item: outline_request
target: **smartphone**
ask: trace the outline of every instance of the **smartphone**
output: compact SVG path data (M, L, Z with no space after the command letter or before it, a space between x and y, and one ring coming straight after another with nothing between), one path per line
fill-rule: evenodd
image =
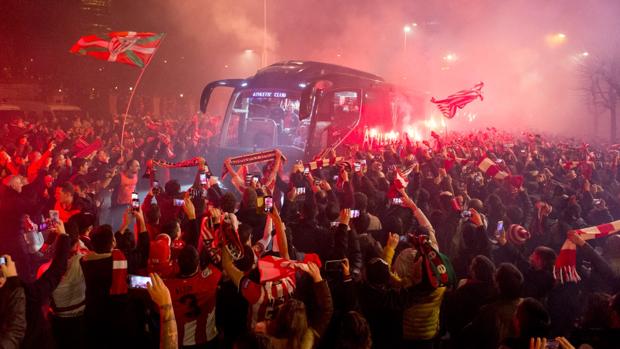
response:
M57 210L49 210L49 216L52 221L56 221L56 222L60 221L59 215L59 211Z
M253 176L252 178L252 182L255 184L259 182L259 176Z
M552 349L556 349L560 348L560 344L557 340L553 339L549 339L551 340L548 340L546 345L545 348Z
M201 185L206 185L207 183L207 177L206 173L200 173L199 176Z
M361 166L360 162L355 162L354 165L354 171L356 172L360 172L361 168Z
M504 228L503 225L503 221L501 220L497 222L497 230L498 232L502 232Z
M360 214L359 210L357 210L351 209L350 212L350 218L358 218Z
M268 196L264 197L264 211L267 213L269 213L273 211L273 200L272 196Z
M392 204L395 205L402 205L403 201L402 202L402 198L398 197L396 198L392 198Z
M184 205L184 200L182 199L174 199L173 205L177 207L180 207Z
M246 175L245 178L245 185L248 186L250 185L253 179L253 175Z
M128 276L129 280L128 287L134 289L146 289L147 287L147 282L151 282L151 281L150 277L134 275L130 275Z
M307 188L303 187L297 187L296 189L296 193L297 195L304 194L305 194L305 189Z
M594 199L593 202L593 204L597 206L601 204L602 200L601 202L601 199Z
M4 257L0 257L0 265L6 265L6 258Z
M321 180L319 179L314 179L314 184L315 186L319 186L321 182Z
M305 167L303 173L304 175L308 175L310 172L310 171L309 167Z
M48 224L44 222L44 223L39 224L38 227L38 231L41 232L42 232L48 229Z
M463 210L461 213L461 217L464 218L470 218L471 216L471 212L468 210Z
M139 210L140 204L138 193L134 192L131 195L131 205L132 209L136 211Z
M333 175L333 181L337 182L339 178L339 175L335 175L334 177Z
M343 268L344 259L338 259L336 260L327 260L325 263L325 271L329 272L332 271L341 271Z
M338 227L340 223L339 221L333 221L335 222L330 222L330 226L333 227Z
M399 238L399 242L408 242L409 238L408 240L408 235L406 234L402 234L404 235L400 235Z
M365 160L361 160L360 162L362 166L366 166L367 165L367 161L364 159Z
M155 180L153 182L153 188L160 188L160 184L159 181Z

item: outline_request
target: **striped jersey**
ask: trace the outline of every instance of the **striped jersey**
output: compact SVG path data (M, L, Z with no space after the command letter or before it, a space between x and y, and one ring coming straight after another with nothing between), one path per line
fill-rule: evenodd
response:
M243 296L249 303L248 321L250 328L254 328L258 322L274 319L277 308L291 297L295 289L295 281L294 276L289 276L273 281L268 281L260 284L250 280L247 276L240 281L240 291Z
M221 271L210 264L207 268L191 277L187 278L173 278L164 280L165 284L169 288L171 296L178 329L179 346L185 346L201 344L208 342L214 339L218 333L216 328L215 317L216 292L219 281L222 275Z

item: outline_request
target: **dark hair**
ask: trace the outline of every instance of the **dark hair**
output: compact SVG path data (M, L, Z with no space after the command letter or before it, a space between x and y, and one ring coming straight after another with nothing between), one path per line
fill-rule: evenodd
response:
M499 293L502 298L512 299L516 299L520 297L523 281L523 276L521 272L512 264L508 263L502 263L499 267L496 272L495 278Z
M243 193L242 204L243 208L249 209L256 209L257 205L257 194L255 189L250 187L247 187Z
M79 213L74 215L69 218L68 223L75 223L77 231L79 235L84 235L90 226L94 226L96 218L92 214L86 213Z
M354 195L354 199L355 203L354 207L361 212L363 212L367 211L368 205L368 199L367 195L361 192L355 192Z
M515 315L519 325L520 334L520 338L545 337L549 336L550 324L550 317L548 312L540 302L533 298L525 298L519 305Z
M112 251L114 239L114 234L112 228L109 224L98 226L95 230L91 235L91 241L93 248L96 253L108 253Z
M159 205L155 203L153 203L148 210L145 217L147 223L151 224L155 224L160 220L161 216L161 211Z
M62 192L73 195L75 194L75 189L73 185L69 182L65 182L59 185L59 187Z
M88 184L85 179L81 178L78 178L74 180L73 185L83 191L84 190L88 188Z
M234 344L234 347L238 349L272 349L273 345L269 336L262 334L254 332L248 332L237 339Z
M253 227L251 225L242 223L238 226L237 232L238 230L239 241L240 239L241 244L245 244L251 237L253 231Z
M492 283L496 271L494 263L487 257L483 255L478 255L473 258L470 265L471 275L475 280L486 283Z
M235 197L232 193L228 192L226 192L221 198L220 203L222 211L226 213L234 213L236 206L236 201Z
M370 349L372 346L372 341L370 329L367 320L359 313L354 311L350 311L344 314L340 322L340 328L338 334L338 339L336 344L336 348L341 349Z
M161 233L166 234L170 236L172 240L175 240L178 236L179 231L178 230L178 226L179 222L176 220L172 220L170 221L165 223L161 228Z
M332 222L337 220L339 216L340 212L339 206L338 202L332 201L334 202L328 202L328 203L325 209L325 215L328 221Z
M197 269L199 265L200 260L198 252L194 246L190 245L186 245L179 253L178 258L179 271L180 275L187 276L193 274Z
M181 189L181 187L178 181L174 179L167 181L164 187L166 195L175 196L179 194Z
M65 225L65 231L69 237L70 245L71 246L75 245L79 240L79 235L80 237L78 226L75 221L71 221L71 218Z
M287 348L300 348L303 337L309 329L305 304L302 301L292 298L286 301L279 310L272 324L272 329L274 337L279 338L283 338L288 339Z
M245 272L251 271L254 266L254 261L255 263L254 256L255 256L254 252L251 247L247 245L243 245L244 253L242 258L238 260L234 261L234 264L240 271ZM258 269L254 269L257 270L258 272Z
M546 271L552 271L554 266L557 255L556 255L555 251L548 247L544 246L537 246L534 252L538 255L542 262L542 269Z
M366 264L366 279L370 284L379 286L382 285L386 285L390 281L389 265L381 258L376 257L369 260Z
M611 310L610 304L613 298L608 294L600 292L595 292L597 293L590 294L587 299L587 304L581 322L581 326L583 329L602 328L608 328L611 324Z

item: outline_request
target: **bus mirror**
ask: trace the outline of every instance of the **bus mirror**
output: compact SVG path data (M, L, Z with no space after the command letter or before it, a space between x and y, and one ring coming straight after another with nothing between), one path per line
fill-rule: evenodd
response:
M299 118L301 120L308 118L312 113L313 105L313 101L323 95L324 91L328 89L333 86L333 82L326 80L318 80L313 84L304 89L302 92L300 103Z

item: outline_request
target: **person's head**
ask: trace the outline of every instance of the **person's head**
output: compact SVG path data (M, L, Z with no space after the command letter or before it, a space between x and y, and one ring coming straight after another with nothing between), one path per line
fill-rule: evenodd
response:
M379 257L374 257L369 260L366 264L366 278L368 282L372 285L377 286L384 286L388 284L390 279L389 266L387 262L383 259Z
M326 206L325 211L326 218L331 222L335 221L338 219L340 212L339 203L330 201Z
M270 332L274 337L288 339L287 348L292 348L296 349L301 347L301 340L309 329L305 304L299 300L291 298L286 301L281 307L272 323Z
M110 158L110 157L108 154L105 150L99 150L96 155L97 160L102 163L108 163Z
M138 161L136 160L128 160L125 165L125 169L126 173L130 175L137 175L140 169L140 165Z
M366 212L368 207L368 198L365 193L359 192L355 192L354 197L355 202L355 206L354 208L358 210L362 213Z
M189 276L193 274L198 271L200 264L200 260L198 252L194 246L190 245L186 245L179 253L178 257L179 273L182 276Z
M237 230L240 242L245 245L247 245L245 244L251 245L251 237L253 230L252 226L248 224L243 223L239 224L239 225Z
M514 318L519 337L526 338L540 337L544 338L549 335L550 325L550 318L549 314L545 308L540 302L533 298L525 298L518 306Z
M220 202L221 208L224 213L234 213L236 208L236 200L233 194L229 192L226 192L221 198Z
M532 253L529 258L530 265L533 269L538 270L542 270L551 272L553 268L557 256L555 252L551 248L544 246L538 246Z
M509 299L516 299L520 296L523 283L523 276L521 272L512 264L508 263L502 263L497 270L495 276L496 285L498 289L499 293L502 298Z
M336 348L341 349L370 349L372 346L372 341L370 329L367 321L360 313L353 311L349 311L342 317L337 338Z
M172 220L170 221L165 223L161 228L161 233L168 235L171 239L173 241L179 237L180 229L180 225L178 221L176 220Z
M468 207L471 208L475 209L476 211L480 213L483 212L484 208L484 205L482 201L478 199L471 199L468 203Z
M79 236L84 236L88 237L92 230L95 222L95 218L92 214L84 213L79 213L74 215L69 218L68 223L75 223Z
M24 181L21 175L9 175L5 180L5 184L16 192L21 193L24 185Z
M88 160L79 158L73 161L74 168L75 168L77 173L84 175L88 173L88 171L90 163Z
M470 275L472 279L485 283L492 283L496 271L494 263L487 257L483 255L478 255L471 260L470 267Z
M77 178L73 183L75 192L78 196L82 196L87 192L88 188L88 183L82 178Z
M181 187L178 181L174 179L172 179L165 183L164 188L166 194L170 196L178 196L180 192L181 188Z
M153 204L151 204L151 205L145 216L146 223L153 225L154 225L158 224L161 217L161 212L159 207L160 206L155 203Z
M71 204L73 201L75 190L74 186L69 182L66 182L56 187L55 197L56 201L62 204Z
M113 231L111 226L107 224L97 227L91 234L91 241L93 249L96 253L110 253L115 246L116 242L115 240Z
M247 187L244 192L243 195L242 204L243 208L250 209L256 209L257 203L257 194L255 189L250 187Z
M611 315L612 309L610 309L610 305L613 299L609 294L599 292L588 295L587 304L581 320L581 327L585 329L592 328L609 328L611 320Z

